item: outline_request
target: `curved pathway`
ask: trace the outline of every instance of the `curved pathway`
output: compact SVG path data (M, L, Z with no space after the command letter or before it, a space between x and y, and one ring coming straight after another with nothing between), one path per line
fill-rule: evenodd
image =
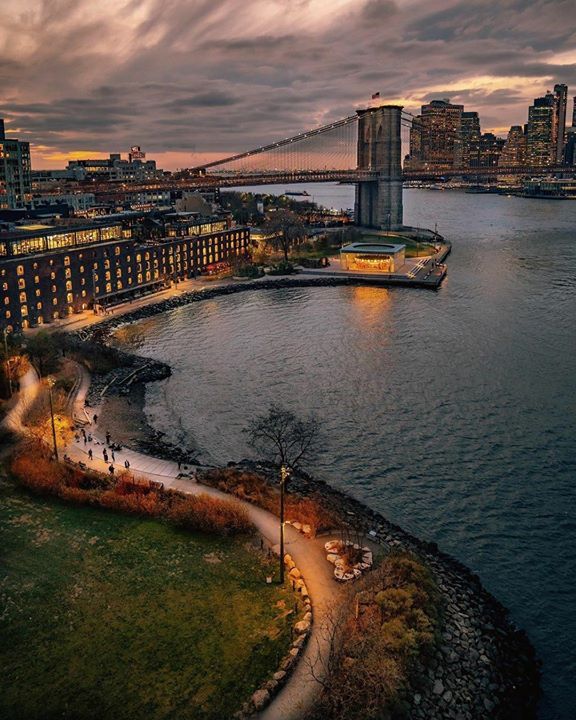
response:
M329 653L328 626L329 610L340 597L343 588L334 582L332 566L327 562L324 547L324 540L307 538L288 524L285 528L285 552L292 556L306 583L313 609L313 622L307 644L290 678L268 706L257 716L262 720L299 720L313 704L321 689L318 679L325 675ZM192 494L205 494L226 499L232 497L214 488L197 483L195 477L182 477L175 462L159 459L128 449L115 453L115 467L123 469L125 460L129 461L131 471L164 483L166 487ZM92 442L84 442L82 436L64 449L69 457L104 473L108 472L109 463L104 462L102 455L105 443L92 419L98 408L91 408L85 413L85 400L90 382L90 375L81 367L82 375L72 409L73 418L83 424L90 418L85 431L92 436ZM237 499L247 512L251 520L269 545L278 553L279 539L279 519L271 513L244 501ZM39 381L32 369L22 379L18 402L4 421L16 432L22 434L25 430L21 423L21 417L39 389ZM93 461L88 458L88 449L93 450Z

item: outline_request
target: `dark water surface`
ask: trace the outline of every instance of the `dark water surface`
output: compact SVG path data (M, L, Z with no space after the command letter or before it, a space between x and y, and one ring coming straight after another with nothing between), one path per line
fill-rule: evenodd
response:
M544 663L544 697L541 716L547 720L576 719L576 524L574 503L576 475L576 202L556 202L414 190L405 192L406 222L437 227L454 242L447 280L439 292L406 289L312 288L244 293L189 306L145 322L147 341L141 352L171 363L175 373L169 380L148 386L147 410L153 423L174 439L196 442L205 461L222 462L247 456L241 431L248 417L263 410L275 399L300 411L315 410L325 425L326 449L316 474L359 498L405 528L439 545L478 572L486 586L508 607L519 624L527 629Z

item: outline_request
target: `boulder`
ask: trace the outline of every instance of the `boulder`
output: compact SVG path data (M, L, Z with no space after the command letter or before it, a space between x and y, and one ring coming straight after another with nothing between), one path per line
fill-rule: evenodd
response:
M282 670L281 670L274 673L273 678L276 682L280 683L284 680L286 676L286 672Z
M302 527L302 531L305 535L310 536L312 535L312 531L310 525L306 524L303 524Z
M270 700L270 693L264 689L260 689L255 692L252 696L252 702L256 710L260 710L264 708Z
M301 578L301 574L299 570L295 567L289 571L289 577L295 580Z
M294 629L296 633L300 634L304 634L308 632L310 628L310 622L305 620L303 620L298 622L294 625Z

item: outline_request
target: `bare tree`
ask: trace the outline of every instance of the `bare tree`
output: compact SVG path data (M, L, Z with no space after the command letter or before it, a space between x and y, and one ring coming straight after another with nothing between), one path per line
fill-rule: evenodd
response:
M272 404L266 414L257 417L252 420L244 431L248 436L248 444L263 457L279 465L295 470L303 464L309 462L314 459L319 448L319 422L316 416L312 415L305 419L301 419L289 410L277 404Z
M272 213L262 229L271 236L268 242L273 248L283 251L284 259L288 262L288 255L292 245L299 241L302 241L306 236L305 226L298 216L292 211L282 209Z

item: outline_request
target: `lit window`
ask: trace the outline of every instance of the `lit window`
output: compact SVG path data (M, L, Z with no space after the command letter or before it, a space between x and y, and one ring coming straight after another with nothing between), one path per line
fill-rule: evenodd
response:
M3 290L6 291L8 290L8 285L5 281L3 284Z
M67 268L65 271L65 276L66 278L70 278L71 276L71 272L70 268Z
M82 290L81 292L81 296L84 297L86 297L86 290Z
M83 273L84 271L84 267L82 264L79 269L80 273Z
M27 299L26 297L26 293L25 292L22 292L19 294L19 298L21 303L25 303Z
M110 293L112 288L111 283L107 282L105 287L106 289L106 293Z
M117 256L120 255L120 248L121 247L117 246L115 248L115 253Z
M36 297L40 297L41 296L41 292L40 289L36 289L35 293Z
M10 310L6 310L5 315L5 316L8 320L11 316L11 314Z
M40 280L39 276L37 274L34 279L34 282L37 284L39 284Z
M73 301L73 297L72 293L67 293L67 301L68 303L72 303Z
M25 280L22 278L18 280L18 285L19 289L24 289L25 287Z
M51 280L55 280L56 276L55 272L51 272L50 276Z
M24 268L22 265L18 265L17 268L17 274L19 275L23 275L24 273Z
M36 306L38 310L41 310L42 308L42 302L38 302Z
M64 264L65 266L69 266L70 264L70 258L69 256L65 256L64 260Z
M26 305L22 305L21 308L21 313L22 317L23 317L27 316L28 312L27 306Z
M57 305L58 304L58 300L57 298L53 298L53 305Z
M66 284L66 289L67 291L71 291L72 289L72 283L71 281L67 281Z

